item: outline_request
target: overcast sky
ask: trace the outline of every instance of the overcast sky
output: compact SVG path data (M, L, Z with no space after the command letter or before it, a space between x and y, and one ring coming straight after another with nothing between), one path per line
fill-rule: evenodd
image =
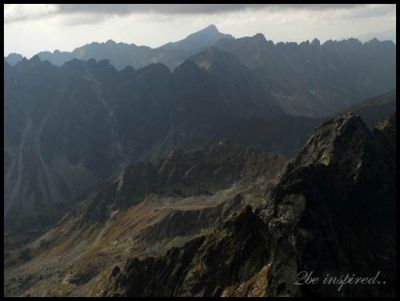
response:
M252 36L258 33L263 33L267 39L275 42L284 41L302 41L317 38L323 42L329 39L341 39L351 37L369 37L374 36L395 39L396 8L394 4L345 5L341 4L333 5L311 4L307 5L293 4L289 5L271 4L189 4L185 5L159 4L146 5L124 4L117 5L97 4L9 4L4 7L4 26L5 40L4 55L14 52L20 53L29 58L40 51L58 49L62 51L70 51L77 47L94 41L103 42L112 39L117 42L133 43L153 47L157 47L171 41L176 41L211 24L215 24L221 32L231 34L235 37Z

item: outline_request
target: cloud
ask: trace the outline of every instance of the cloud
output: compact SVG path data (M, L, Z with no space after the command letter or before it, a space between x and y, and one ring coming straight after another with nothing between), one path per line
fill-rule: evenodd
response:
M101 42L111 39L122 42L149 46L155 48L168 42L180 40L192 33L202 29L211 24L215 24L220 31L231 34L237 38L263 33L267 38L275 42L286 41L300 42L317 38L322 42L331 39L340 39L389 30L396 30L396 5L390 5L267 5L263 4L253 5L197 5L67 5L37 4L35 5L5 5L4 42L4 53L17 52L29 57L43 50L56 50L71 51L75 48L94 41Z
M13 22L26 20L30 19L41 18L52 15L58 12L59 8L55 5L51 4L31 4L27 5L11 4L4 4L4 19L5 23L9 23Z
M125 16L135 14L182 15L205 15L230 13L244 11L251 11L268 10L272 12L299 11L322 12L344 12L345 17L367 17L387 14L395 10L395 5L379 5L357 4L27 4L9 4L5 6L5 23L17 22L29 19L35 19L56 16L87 15L85 16L96 15L100 21L113 16ZM88 16L87 18L73 18L81 22L94 20Z
M74 13L87 13L110 14L124 15L134 13L148 13L171 14L208 14L232 12L247 10L269 9L273 10L290 9L300 9L325 10L345 8L352 8L358 6L353 4L347 5L341 5L333 4L326 5L316 4L312 5L306 4L305 5L299 4L286 5L276 4L115 4L100 4L98 5L82 4L73 5L69 4L63 4L59 5L59 12Z

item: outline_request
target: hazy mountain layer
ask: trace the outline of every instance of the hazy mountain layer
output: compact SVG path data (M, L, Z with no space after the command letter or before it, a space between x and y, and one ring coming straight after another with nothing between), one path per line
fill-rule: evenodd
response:
M186 61L172 72L165 65L155 64L136 70L130 67L118 71L106 61L97 62L93 60L86 62L74 59L59 67L41 61L37 56L29 60L25 59L13 67L6 63L4 67L5 79L5 126L4 139L5 215L6 225L34 229L54 223L85 193L89 192L107 178L118 173L130 163L147 159L156 160L177 148L188 150L199 149L224 138L238 143L254 145L261 149L293 156L321 120L285 115L279 100L259 80L257 73L242 64L236 57L213 48L209 48ZM376 114L375 120L382 118L393 108L391 105L383 111L373 109Z
M140 68L153 63L161 63L173 69L179 65L191 55L213 45L217 41L222 38L233 39L231 35L220 33L213 24L201 30L192 34L180 41L168 43L158 48L152 48L145 46L140 46L133 44L117 43L112 40L102 43L95 42L79 47L70 52L55 50L54 52L44 51L37 54L43 62L47 60L55 65L60 66L74 58L84 60L94 59L99 60L108 59L113 66L120 70L127 66L131 66L135 68ZM13 65L22 60L22 55L11 54L4 59L10 64Z
M129 66L140 68L153 63L161 63L167 66L172 70L181 64L190 57L214 46L220 50L233 54L239 61L252 70L254 80L275 98L277 104L286 114L314 118L326 117L343 110L367 98L382 94L396 88L396 45L390 41L381 42L376 39L363 43L354 38L338 41L329 40L322 44L316 39L311 42L306 41L299 44L292 42L274 44L266 39L261 33L254 36L235 39L230 35L220 33L214 25L210 26L198 32L192 34L180 41L167 44L158 48L153 48L131 44L117 43L111 40L104 43L95 42L75 49L71 52L51 52L45 51L38 54L41 60L48 60L58 66L74 58L88 60L93 58L98 61L106 59L119 70ZM12 65L21 59L16 54L12 54L4 59ZM203 64L205 69L207 64Z
M350 108L349 111L351 111L357 115L361 116L362 120L366 123L367 126L371 128L377 125L377 123L394 112L396 112L396 89L383 95L365 100Z
M369 97L380 95L396 87L396 45L390 41L380 42L376 39L363 43L355 39L351 39L340 41L327 41L321 45L317 39L311 42L293 43L275 43L266 40L262 34L258 34L253 37L248 37L231 40L224 39L217 42L214 47L233 54L243 63L254 71L260 81L277 98L281 108L288 114L314 117L318 116L323 117L333 114Z
M119 172L129 163L146 159L157 159L177 148L198 149L224 137L226 129L240 119L254 116L269 118L283 114L271 100L254 82L244 66L231 57L227 57L208 71L201 69L192 61L187 61L172 73L164 65L154 64L136 71L129 67L119 72L105 60L101 62L73 60L60 67L42 61L37 56L29 60L24 60L13 67L5 63L5 171L5 221L23 227L25 222L30 222L28 217L34 218L36 226L57 220L64 211L83 193L87 192L102 181ZM230 73L222 73L230 69Z

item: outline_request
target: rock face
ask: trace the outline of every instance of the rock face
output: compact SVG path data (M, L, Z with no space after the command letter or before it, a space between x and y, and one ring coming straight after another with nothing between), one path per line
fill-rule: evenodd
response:
M190 241L182 247L169 250L164 256L156 258L148 257L142 260L135 258L128 261L122 271L117 270L110 276L111 282L110 287L104 295L109 296L218 296L222 294L226 286L236 282L243 282L259 271L268 258L265 252L266 238L264 222L248 208L233 221L228 221L221 229L221 233L200 237Z
M360 118L348 113L325 123L319 127L296 158L290 163L278 184L268 196L267 205L253 212L250 206L237 216L233 216L215 231L190 241L181 247L171 249L164 255L157 257L133 258L122 267L115 268L110 277L110 282L102 294L106 296L314 296L389 296L395 294L395 270L394 265L396 253L395 243L395 163L390 152L393 145L394 117L372 132L365 125ZM381 283L372 285L344 285L339 291L337 285L323 285L322 280L327 274L339 277L344 274L373 278L378 272ZM301 271L312 272L321 279L317 285L295 285Z
M396 140L390 139L384 141L378 138L385 130L369 131L360 118L349 113L327 122L319 128L293 162L289 164L286 172L273 194L271 207L272 213L269 227L277 241L276 250L286 250L285 255L276 253L271 269L272 277L268 291L274 295L285 294L296 294L320 296L393 295L395 272L393 262L395 262L395 162L387 148ZM346 286L339 292L335 286L320 285L298 286L292 284L296 281L296 273L301 271L313 271L316 276L352 274L374 276L380 270L386 285L364 286ZM388 129L394 125L391 120L384 128ZM283 291L279 286L280 282L285 283ZM293 262L293 267L288 266L288 261Z
M386 150L395 164L396 164L396 112L393 112L389 118L384 120L378 124L374 130L374 133L377 138L381 140L381 144Z

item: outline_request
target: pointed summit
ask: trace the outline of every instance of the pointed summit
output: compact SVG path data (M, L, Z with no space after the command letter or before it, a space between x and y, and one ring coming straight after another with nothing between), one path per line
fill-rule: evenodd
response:
M219 32L217 28L214 24L212 24L201 30L191 34L181 41L169 43L159 48L166 50L173 50L190 51L188 52L196 51L212 46L220 39L233 39L233 36Z
M303 149L299 153L295 161L295 165L300 166L304 166L310 164L317 164L329 165L333 162L337 162L342 160L342 157L347 157L356 156L358 151L361 151L371 138L371 133L360 117L355 115L349 111L334 119L329 120L316 129L314 133L308 141Z
M319 48L320 44L320 41L317 39L315 37L311 43L312 46L318 46Z
M34 62L40 62L41 61L39 56L37 54L33 56L29 59L29 61Z
M40 57L38 56L40 55L36 55L32 56L29 60L29 62L36 63L40 63L41 61Z
M200 31L199 32L203 31L207 31L218 32L219 34L219 31L215 25L213 24L212 24L208 26L207 27Z

